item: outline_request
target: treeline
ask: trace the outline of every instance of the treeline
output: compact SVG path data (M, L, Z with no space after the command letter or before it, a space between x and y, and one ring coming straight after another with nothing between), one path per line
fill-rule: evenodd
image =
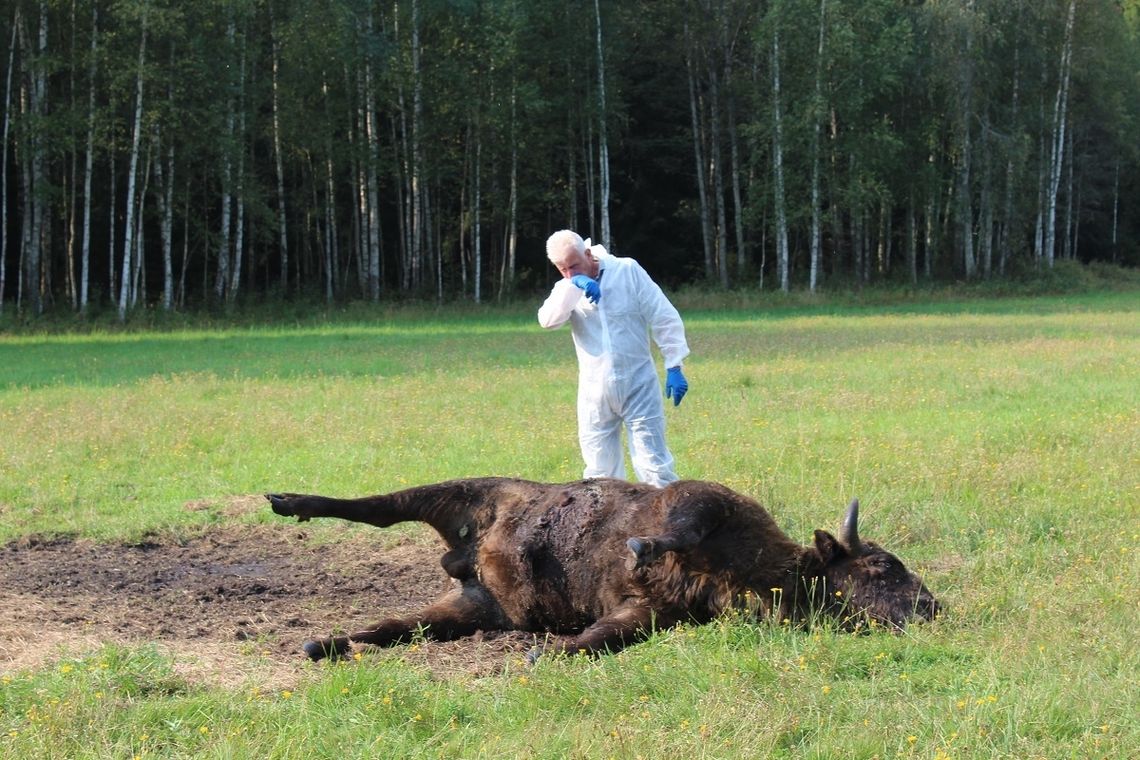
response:
M547 233L567 225L639 260L661 281L814 289L823 283L999 277L1061 258L1140 263L1140 53L1138 0L389 0L9 0L3 6L0 306L33 315L48 309L174 309L255 298L378 299L392 295L480 301L544 288L553 277L542 250Z

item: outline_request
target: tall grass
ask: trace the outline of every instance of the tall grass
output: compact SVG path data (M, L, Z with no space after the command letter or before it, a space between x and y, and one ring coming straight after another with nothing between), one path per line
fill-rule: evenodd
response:
M942 619L899 636L797 630L733 619L666 632L613 658L504 662L502 674L486 678L435 678L390 650L336 666L300 669L290 683L275 682L252 654L241 687L222 689L183 674L178 661L154 647L62 651L41 669L4 674L0 689L0 753L21 757L649 757L1123 757L1140 747L1136 596L1140 577L1140 301L1134 291L1032 299L949 300L930 305L791 304L763 312L740 303L702 309L699 293L684 310L693 356L685 366L692 388L681 407L668 409L670 439L682 476L717 480L762 499L791 536L806 542L813 527L834 528L852 495L864 503L863 531L898 552L948 605ZM492 474L556 481L579 477L574 412L576 370L568 333L544 333L519 309L489 315L312 322L289 327L0 337L0 542L39 532L119 541L155 531L187 532L227 521L275 521L267 510L235 517L223 508L233 498L279 489L355 496L453 477Z

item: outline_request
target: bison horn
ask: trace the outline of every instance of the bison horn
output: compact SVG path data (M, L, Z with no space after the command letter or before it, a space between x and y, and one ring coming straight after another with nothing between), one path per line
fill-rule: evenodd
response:
M846 512L840 531L840 542L846 547L849 552L857 553L861 546L857 527L859 504L858 499L853 499Z

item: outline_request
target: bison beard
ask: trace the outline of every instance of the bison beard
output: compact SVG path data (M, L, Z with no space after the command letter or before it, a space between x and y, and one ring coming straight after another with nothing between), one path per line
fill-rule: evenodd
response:
M933 619L939 606L922 582L893 555L857 534L858 502L851 504L838 537L817 529L813 546L801 546L786 536L760 504L715 482L680 481L661 488L611 479L593 479L562 484L547 484L508 478L474 478L422 486L388 494L352 499L294 494L267 494L275 513L305 521L315 517L332 517L384 527L408 520L429 523L448 545L440 564L458 582L452 590L415 616L383 620L368 629L344 636L306 642L303 650L314 660L347 655L353 643L386 646L409 641L417 632L435 640L450 640L484 630L517 630L550 634L542 651L614 652L646 636L653 628L666 628L684 621L705 623L733 606L800 621L814 613L833 615L846 624L866 619L901 628L910 619Z

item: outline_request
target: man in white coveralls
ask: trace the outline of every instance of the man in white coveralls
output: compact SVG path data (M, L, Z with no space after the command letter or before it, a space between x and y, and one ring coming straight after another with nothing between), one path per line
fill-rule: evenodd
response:
M579 363L578 415L579 443L585 464L584 477L626 477L620 436L623 422L626 426L632 463L638 479L658 487L677 480L673 457L666 445L664 407L649 343L650 334L662 355L666 372L665 396L678 406L689 388L680 366L689 351L680 314L635 259L611 256L602 245L592 245L570 229L553 233L546 243L548 258L563 276L537 313L540 326L553 330L569 321Z

